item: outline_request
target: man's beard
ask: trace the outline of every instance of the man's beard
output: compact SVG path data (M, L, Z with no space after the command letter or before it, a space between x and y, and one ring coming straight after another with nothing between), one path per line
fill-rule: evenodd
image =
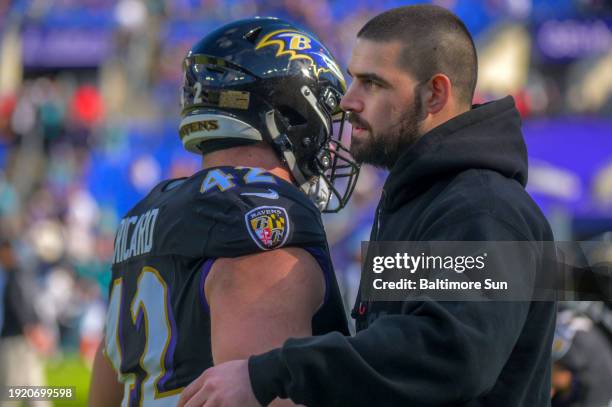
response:
M357 162L361 164L370 164L380 168L391 169L403 153L417 141L420 136L419 131L419 125L422 108L420 96L417 94L413 103L407 110L399 122L390 128L387 132L380 134L374 134L369 124L356 114L351 112L350 119L351 124L356 124L367 129L367 134L366 139L362 139L357 142L352 138L350 150L352 155Z

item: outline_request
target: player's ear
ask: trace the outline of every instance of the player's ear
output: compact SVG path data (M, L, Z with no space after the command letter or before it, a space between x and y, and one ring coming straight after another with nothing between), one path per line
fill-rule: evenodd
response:
M424 113L435 114L441 111L449 102L452 95L452 85L450 79L445 75L440 73L435 75L429 80L423 84L417 86L416 91L421 93L420 96L421 100L424 105L422 110Z

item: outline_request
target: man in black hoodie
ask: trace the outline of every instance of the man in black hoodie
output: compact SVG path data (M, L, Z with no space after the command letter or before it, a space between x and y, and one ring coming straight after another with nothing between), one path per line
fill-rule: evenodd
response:
M548 222L524 189L527 179L527 154L520 128L520 118L511 96L480 106L471 106L477 75L477 61L473 41L463 23L446 9L423 5L397 8L376 16L360 30L349 66L353 81L341 104L350 114L353 127L352 151L357 161L390 168L372 230L370 241L553 241ZM185 390L183 399L200 400L190 405L221 406L264 406L277 396L310 406L549 406L550 398L551 345L555 326L555 302L441 302L431 301L369 302L358 296L353 314L357 321L358 333L353 338L334 333L318 337L287 340L283 347L243 361L230 362L208 370Z

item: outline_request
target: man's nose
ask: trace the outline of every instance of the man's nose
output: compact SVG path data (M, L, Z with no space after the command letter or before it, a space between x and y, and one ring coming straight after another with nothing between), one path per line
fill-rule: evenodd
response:
M359 113L363 111L363 102L356 96L353 85L351 85L341 100L340 105L341 109L348 112L351 111L357 112Z

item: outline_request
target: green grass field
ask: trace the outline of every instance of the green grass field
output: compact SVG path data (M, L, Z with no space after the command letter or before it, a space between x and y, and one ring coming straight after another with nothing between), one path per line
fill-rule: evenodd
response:
M59 359L54 359L47 362L46 367L47 386L74 386L76 389L75 400L63 400L54 402L54 406L60 407L65 406L86 406L91 372L87 366L82 361L78 354L67 355Z

